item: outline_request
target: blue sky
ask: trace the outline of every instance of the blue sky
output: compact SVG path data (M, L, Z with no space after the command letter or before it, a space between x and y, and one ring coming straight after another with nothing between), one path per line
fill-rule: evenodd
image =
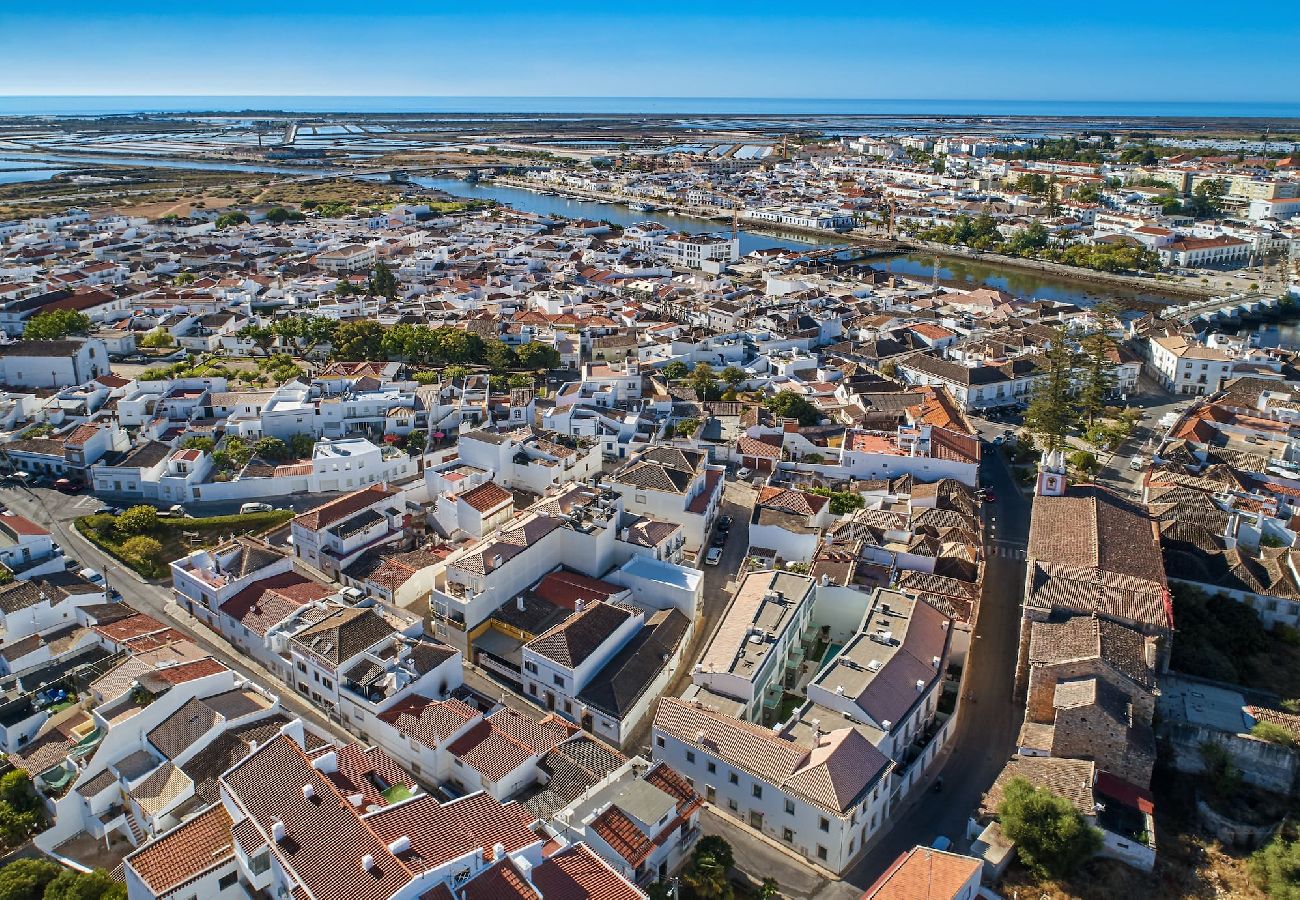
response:
M0 1L0 94L158 94L814 97L1295 102L1300 93L1290 51L1300 39L1300 16L1268 3L1238 9L1196 0L1059 2L860 0L832 3L641 0L456 2L249 0L121 0Z

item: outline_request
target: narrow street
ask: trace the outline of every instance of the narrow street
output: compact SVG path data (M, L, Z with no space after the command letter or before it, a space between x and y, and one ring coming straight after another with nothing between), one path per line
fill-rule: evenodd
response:
M995 550L987 552L982 598L967 663L963 691L974 699L965 700L940 773L945 781L942 793L930 791L931 779L906 800L865 856L838 882L830 883L816 896L830 898L858 897L903 852L915 845L931 843L939 834L949 837L959 851L969 846L964 837L967 819L1012 754L1023 714L1013 697L1013 689L1025 565L1015 552L1003 557ZM996 537L998 547L1010 550L1023 547L1028 536L1031 500L1020 491L1000 451L986 444L981 475L997 496L987 516L986 549Z

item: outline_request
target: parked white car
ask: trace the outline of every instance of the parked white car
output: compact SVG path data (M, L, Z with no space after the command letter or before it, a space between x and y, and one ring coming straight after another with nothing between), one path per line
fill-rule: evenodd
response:
M270 504L262 502L249 502L241 505L240 510L240 514L247 514L251 513L272 511L274 507Z
M706 565L715 566L719 564L722 556L723 548L719 547L711 547L704 556L704 562Z

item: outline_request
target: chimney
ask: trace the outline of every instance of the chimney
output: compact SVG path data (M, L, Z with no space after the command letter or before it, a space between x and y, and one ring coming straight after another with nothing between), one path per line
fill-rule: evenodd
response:
M924 690L925 684L924 680L918 679L916 682L916 688L917 692L921 692Z
M372 854L367 853L362 858L360 863L361 867L364 871L371 872L374 870L376 865L375 860Z
M401 835L388 845L389 852L396 856L398 856L411 850L412 845L409 836Z
M498 842L493 845L493 861L501 861L505 856L506 851L503 843Z
M310 801L315 799L316 795L314 788L311 784L304 784L302 787L302 794L304 798Z
M522 593L517 596L516 600L516 604L517 610L521 612L525 611L525 601L524 596Z
M284 823L281 821L277 820L273 823L272 830L272 836L273 840L276 844L283 842L286 836L286 829Z
M583 598L580 597L575 599L575 613L582 613L584 610L585 602Z
M312 763L313 768L324 774L330 774L338 771L338 757L336 751L332 750L316 758ZM304 789L304 795L306 795L306 786Z

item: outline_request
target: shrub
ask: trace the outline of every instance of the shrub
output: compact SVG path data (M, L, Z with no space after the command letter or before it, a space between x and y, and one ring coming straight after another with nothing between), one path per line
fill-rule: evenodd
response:
M1288 841L1278 834L1265 846L1250 857L1249 866L1251 876L1257 885L1270 897L1294 900L1300 896L1300 841Z
M146 505L138 505L129 508L116 517L115 526L118 532L125 535L135 535L144 534L155 529L158 524L158 518L157 511L154 507Z
M141 535L127 539L121 546L120 553L129 559L144 563L152 563L157 561L163 550L163 544L157 539Z
M1254 737L1272 743L1290 747L1296 745L1295 736L1287 729L1275 723L1266 721L1259 721L1252 727L1250 734Z
M1023 778L1014 778L1007 784L1002 801L998 808L998 818L1007 837L1016 843L1020 861L1040 877L1056 879L1068 877L1101 848L1101 833L1087 824L1082 815L1069 801L1045 788L1036 788Z

